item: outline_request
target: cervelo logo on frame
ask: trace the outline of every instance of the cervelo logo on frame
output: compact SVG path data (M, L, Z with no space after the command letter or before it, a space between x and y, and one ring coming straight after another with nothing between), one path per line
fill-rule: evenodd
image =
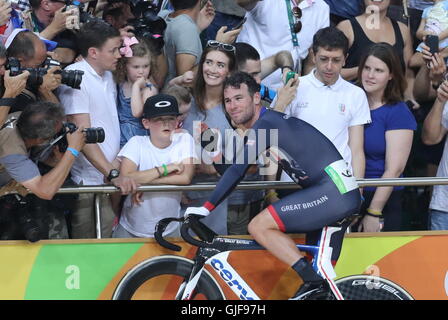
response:
M225 266L223 262L216 258L211 260L210 265L218 272L220 276L234 292L238 295L240 299L245 300L254 300L259 298L256 295L230 265ZM217 256L224 254L222 253Z

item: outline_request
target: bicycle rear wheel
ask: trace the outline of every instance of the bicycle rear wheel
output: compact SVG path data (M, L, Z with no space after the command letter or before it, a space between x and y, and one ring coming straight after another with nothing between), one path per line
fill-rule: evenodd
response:
M136 266L125 275L118 285L111 299L118 300L144 299L147 300L175 300L180 287L188 280L193 266L193 261L189 259L177 256L160 256L145 261ZM208 271L204 269L198 282L192 299L223 300L224 296L220 288Z
M389 280L382 278L363 275L355 275L342 278L335 281L335 282L345 300L413 300L413 298L406 290Z

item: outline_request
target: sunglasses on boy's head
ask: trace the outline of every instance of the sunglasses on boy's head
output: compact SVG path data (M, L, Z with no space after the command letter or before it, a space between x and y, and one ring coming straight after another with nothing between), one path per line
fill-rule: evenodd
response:
M236 50L234 46L229 44L222 43L214 40L209 40L207 43L206 47L217 48L221 49L225 51L234 52L234 54Z

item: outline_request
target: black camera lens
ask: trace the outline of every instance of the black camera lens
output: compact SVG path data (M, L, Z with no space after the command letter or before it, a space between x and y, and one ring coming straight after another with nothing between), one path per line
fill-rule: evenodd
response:
M104 142L105 138L105 132L103 128L88 128L84 129L84 131L86 134L86 140L85 140L87 144L100 143Z
M79 70L62 70L61 74L62 78L61 79L61 83L71 87L75 89L80 89L80 85L82 81L82 77L84 73L83 71Z
M42 68L27 68L24 70L28 70L30 73L29 78L28 76L27 84L32 87L36 87L41 85L43 82L43 78L47 72L47 70Z

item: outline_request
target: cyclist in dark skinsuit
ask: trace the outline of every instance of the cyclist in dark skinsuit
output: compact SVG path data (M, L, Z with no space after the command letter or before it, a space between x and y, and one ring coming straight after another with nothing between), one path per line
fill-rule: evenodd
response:
M251 76L245 73L237 72L228 78L224 84L224 101L226 110L234 123L255 131L255 138L264 129L266 133L262 142L246 139L244 150L243 164L221 164L215 165L218 171L224 173L209 200L201 207L191 207L186 210L185 216L192 214L206 216L228 196L242 179L249 168L263 152L269 149L269 157L275 160L290 177L304 188L268 206L249 223L249 233L263 246L275 256L292 267L304 281L294 297L298 297L304 292L323 285L323 280L312 268L296 247L294 242L286 233L299 233L313 231L352 215L359 211L361 200L358 186L347 165L331 141L311 125L299 119L274 111L263 109L260 102L259 86ZM270 138L270 130L278 130L278 146Z

